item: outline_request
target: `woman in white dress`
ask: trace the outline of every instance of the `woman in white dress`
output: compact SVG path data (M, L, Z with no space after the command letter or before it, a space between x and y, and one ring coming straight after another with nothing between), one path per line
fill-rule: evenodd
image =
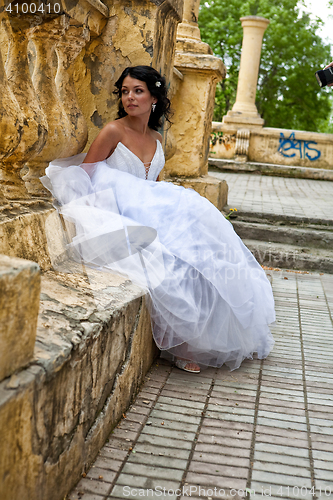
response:
M64 218L75 222L76 232L70 247L87 265L122 273L147 290L155 342L161 351L171 356L177 367L198 374L200 367L228 365L230 369L235 369L255 352L264 359L275 344L268 325L275 321L274 302L271 287L263 270L233 230L232 226L213 205L194 191L165 182L156 182L165 162L161 144L162 138L158 131L163 117L168 119L170 105L165 80L155 69L147 66L127 67L115 85L120 99L119 118L104 127L92 144L87 154L51 162L42 181L58 201Z

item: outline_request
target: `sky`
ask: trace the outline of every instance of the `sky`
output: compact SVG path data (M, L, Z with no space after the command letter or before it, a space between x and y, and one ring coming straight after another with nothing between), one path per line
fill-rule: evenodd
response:
M332 44L332 53L333 51L333 6L328 7L328 0L305 0L306 8L304 9L313 14L312 15L320 17L325 23L321 32L321 35L327 42Z

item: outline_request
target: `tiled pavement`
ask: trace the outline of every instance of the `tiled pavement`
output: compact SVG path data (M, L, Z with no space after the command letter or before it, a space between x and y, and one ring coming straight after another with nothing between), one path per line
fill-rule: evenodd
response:
M228 205L244 212L254 211L267 214L302 217L313 219L333 220L333 182L328 181L267 176L259 174L235 173L212 171L209 173L218 178L226 180L229 188Z
M333 276L290 271L268 270L276 303L277 321L272 330L277 344L265 361L247 360L238 370L230 372L224 368L205 370L199 375L185 373L162 361L153 366L137 399L112 434L93 465L67 499L100 500L115 498L137 499L166 496L170 499L184 500L190 496L193 500L236 499L247 497L254 500L265 497L273 499L318 499L333 498ZM332 219L333 199L333 182L296 179L287 179L244 174L236 174L221 174L229 183L229 205L240 210Z
M308 499L333 497L333 276L295 272L267 270L271 278L276 303L277 321L273 329L276 345L266 361L248 360L238 370L230 372L225 369L207 369L199 375L187 374L162 361L153 366L137 399L113 433L94 464L70 495L68 499L99 500L113 498L164 497L163 487L169 500L177 498L184 500L190 494L192 499L237 498L246 496L252 499L268 496L272 499L283 498Z

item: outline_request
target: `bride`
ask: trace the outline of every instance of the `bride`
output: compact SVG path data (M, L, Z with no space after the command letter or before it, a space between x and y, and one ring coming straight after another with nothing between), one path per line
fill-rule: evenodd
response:
M213 205L194 191L166 182L156 182L165 162L161 144L162 138L158 131L164 118L168 120L170 106L165 80L155 69L147 66L126 67L115 85L119 100L119 118L103 127L86 154L51 162L42 181L58 201L64 218L75 222L76 234L70 245L77 258L94 267L122 273L148 291L148 302L155 342L161 351L174 360L177 367L198 374L200 367L228 365L230 369L235 369L255 352L264 359L275 344L268 325L275 321L274 302L271 287L263 270L233 230L232 226Z

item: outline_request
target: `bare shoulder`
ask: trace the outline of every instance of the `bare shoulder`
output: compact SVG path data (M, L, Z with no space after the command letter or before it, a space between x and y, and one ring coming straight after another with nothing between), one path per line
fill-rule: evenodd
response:
M99 133L91 145L89 150L84 161L86 163L92 162L91 163L104 160L109 157L112 152L120 141L121 141L124 134L124 128L122 124L118 124L117 121L113 121L106 124L103 128Z
M152 130L152 135L154 139L159 140L160 143L162 143L162 139L163 139L161 134L159 132Z
M108 136L112 136L113 140L113 142L115 141L119 142L124 133L124 125L118 121L113 121L106 124L101 131L100 134L103 132L103 135Z

